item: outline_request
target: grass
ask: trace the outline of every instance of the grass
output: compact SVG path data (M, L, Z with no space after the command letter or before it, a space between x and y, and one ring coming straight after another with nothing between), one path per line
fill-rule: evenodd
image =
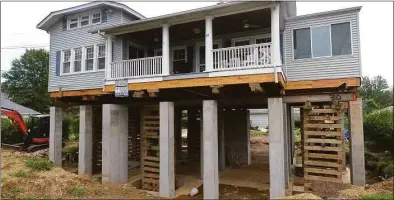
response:
M17 195L24 192L24 190L20 188L13 188L15 189L11 189L11 192L10 190L12 197L11 195L11 199L15 199Z
M33 196L27 196L29 197L25 197L24 200L36 200L37 198Z
M82 187L76 186L78 187L74 187L71 192L72 194L77 196L81 196L85 194L85 189Z
M393 194L371 194L367 195L361 196L361 200L390 200L394 199L394 198Z
M26 166L34 170L41 171L47 171L51 170L54 166L53 163L48 160L39 158L41 159L37 159L27 160L26 162Z
M23 178L27 177L27 173L25 171L21 170L14 172L9 174L9 175L14 177Z
M267 136L268 134L269 133L257 130L250 130L250 134L253 136Z

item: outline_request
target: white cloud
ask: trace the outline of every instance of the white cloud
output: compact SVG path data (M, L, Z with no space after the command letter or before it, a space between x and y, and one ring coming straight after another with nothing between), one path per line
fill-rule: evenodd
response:
M356 6L363 6L360 15L360 25L362 65L363 75L375 75L382 74L391 85L393 81L393 7L391 2L297 2L297 11L299 15L330 10ZM1 43L2 47L16 46L38 44L49 44L49 35L44 31L36 29L36 25L47 15L52 11L82 4L82 2L2 2L1 9ZM125 4L139 12L147 17L151 17L215 4L216 2L126 2ZM2 49L1 56L1 70L9 70L12 60L18 58L24 53L25 49Z

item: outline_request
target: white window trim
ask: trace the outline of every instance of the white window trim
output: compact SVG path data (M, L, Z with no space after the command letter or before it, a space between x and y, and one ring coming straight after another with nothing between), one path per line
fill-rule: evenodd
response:
M81 69L81 71L77 72L75 70L75 63L77 60L75 58L75 53L77 49L81 48L81 54L83 51L81 47L76 48L72 49L72 53L73 57L72 56L73 60L72 58L73 62L73 68L72 72L74 73L78 73L82 71L83 70ZM81 61L80 59L81 64L81 68L82 67L82 54L81 57Z
M256 44L258 38L259 39L270 38L272 40L271 34L267 33L268 34L265 34L253 36L253 43L251 44Z
M91 25L90 19L91 19L90 15L88 14L86 15L81 15L79 18L79 27L83 28L81 27L87 27ZM82 26L82 17L86 17L87 15L88 19L87 22L88 20L88 24L84 26Z
M95 71L95 60L94 62L95 58L95 44L93 45L89 45L84 47L85 49L85 58L83 62L85 63L85 66L84 71L86 72L90 72ZM87 65L86 64L87 60L91 60L92 59L93 61L93 69L91 70L86 70ZM88 48L92 48L93 46L93 58L92 58L88 59L86 53L87 55L87 50Z
M253 35L249 36L233 38L231 40L231 46L233 47L235 46L235 42L246 41L248 40L250 44L250 45L255 44L256 44L256 40L258 39L265 38L271 38L272 40L270 32L265 34Z
M102 22L102 16L101 12L93 12L95 13L91 13L90 17L91 15L90 20L90 24L93 25L101 24ZM100 21L95 23L92 22L94 18L92 18L94 17L92 16L96 14L100 14Z
M61 53L61 62L60 71L60 75L67 74L71 74L72 72L71 63L73 62L72 55L72 49L64 49L66 50L62 50ZM70 51L70 61L69 59L70 67L70 72L66 73L64 73L64 69L65 53L66 51Z
M245 41L249 41L249 45L253 43L251 42L255 40L252 39L253 36L247 36L249 37L244 37L232 38L231 41L231 46L235 46L235 43L238 42Z
M71 17L66 21L68 21L67 26L68 30L72 30L80 28L80 23L79 25L80 21L80 18L78 17ZM70 27L71 23L71 19L72 21L73 19L77 19L77 26L73 28Z
M107 57L107 48L105 43L103 43L95 45L97 46L97 52L95 53L97 58L96 58L97 60L96 65L97 63L96 70L97 71L104 71L105 69L105 67L102 69L97 68L99 67L99 61L98 63L99 58L103 58L105 59L105 63L106 63ZM105 52L104 50L105 56L100 57L99 54L99 48L100 46L104 46L105 48Z
M344 21L340 22L335 22L324 25L310 26L304 26L297 28L291 29L291 42L292 54L292 60L295 61L299 61L315 59L328 58L339 58L344 57L353 56L354 54L353 40L352 21ZM331 26L337 24L341 24L344 23L349 23L350 35L350 44L351 52L350 54L338 55L332 55L332 47L331 30ZM323 26L329 26L329 31L330 31L329 35L330 41L330 48L331 56L325 56L317 57L313 57L312 40L312 31L311 33L312 28L318 27L322 27ZM296 59L294 53L294 30L298 30L303 29L305 28L309 28L311 40L311 58L304 58Z
M331 25L321 25L319 26L315 26L310 28L311 44L311 58L317 59L315 58L333 57L332 56L332 49L331 32ZM327 27L328 26L329 32L329 41L330 55L324 56L317 56L315 57L313 54L313 46L312 33L312 29L315 28Z
M176 61L185 61L183 62L187 63L187 46L176 46L171 48L171 54L172 52L171 57L171 63L175 62ZM174 60L174 51L177 50L184 50L185 52L185 59L183 60Z

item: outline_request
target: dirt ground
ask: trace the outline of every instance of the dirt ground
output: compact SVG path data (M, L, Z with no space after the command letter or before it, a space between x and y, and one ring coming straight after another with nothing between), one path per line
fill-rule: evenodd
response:
M99 198L106 199L153 199L151 198L157 199L158 198L136 188L130 184L112 185L102 184L93 178L88 176L82 177L70 172L65 171L61 168L56 167L48 171L33 171L26 166L25 161L33 158L28 154L21 154L10 151L2 150L1 167L2 176L1 180L2 184L2 198L19 199L69 199L73 198L90 199L95 199Z

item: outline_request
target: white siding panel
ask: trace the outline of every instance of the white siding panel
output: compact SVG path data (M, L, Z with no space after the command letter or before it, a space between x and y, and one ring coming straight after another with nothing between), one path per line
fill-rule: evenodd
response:
M268 125L268 110L266 109L250 109L250 118L251 126L254 127L258 126L260 128L266 128Z
M294 20L289 20L285 22L284 41L285 66L284 67L287 71L287 79L290 81L306 80L325 79L352 77L361 77L361 72L359 48L359 38L358 15L358 11L348 11L350 12L333 14L317 17ZM346 22L350 22L351 28L352 51L353 55L347 55L330 57L294 60L293 57L293 51L292 34L294 29L327 25L335 23L343 23Z
M107 14L107 22L100 24L72 30L62 31L62 20L60 20L51 27L50 32L50 62L49 81L48 88L49 92L58 91L61 87L63 91L65 90L71 90L92 89L104 87L104 71L100 71L88 73L78 73L70 75L56 76L55 72L56 52L62 50L87 46L98 44L105 44L105 38L97 34L89 34L88 31L93 28L104 27L121 24L121 11L118 9L112 8L112 13ZM101 12L101 9L96 9L79 14L96 12ZM114 47L116 49L119 41L115 38Z

